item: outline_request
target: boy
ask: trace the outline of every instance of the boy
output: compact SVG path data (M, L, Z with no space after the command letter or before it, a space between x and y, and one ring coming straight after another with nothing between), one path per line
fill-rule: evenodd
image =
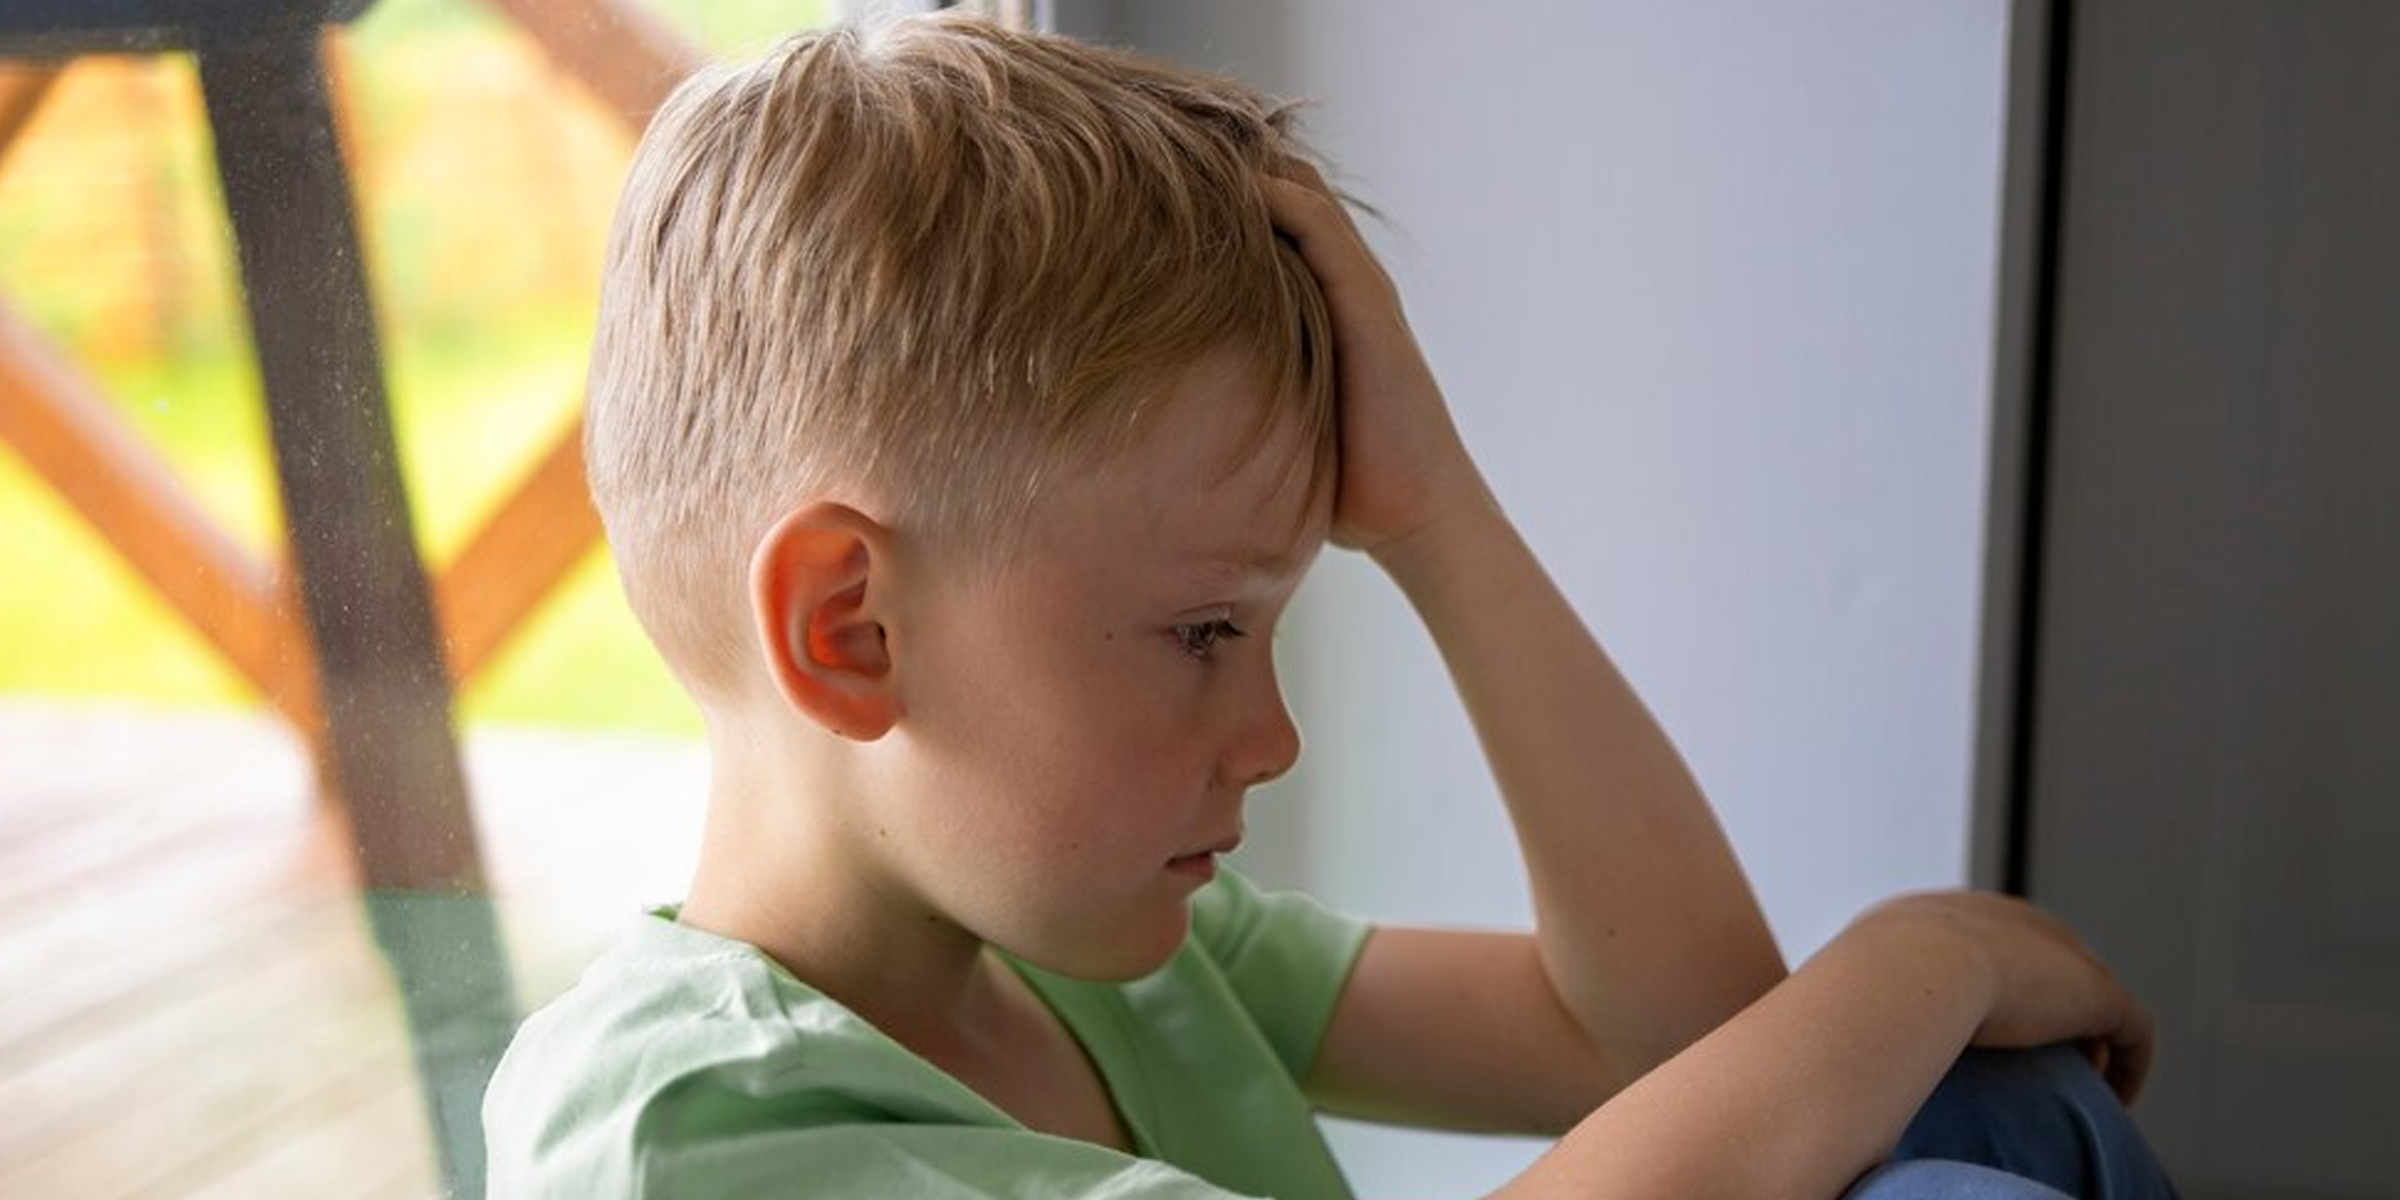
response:
M1961 893L1889 901L1789 977L1732 853L1683 764L1500 512L1462 445L1382 272L1274 109L1234 84L956 17L802 35L753 66L703 71L660 111L635 159L613 236L590 382L591 479L633 608L706 715L714 775L701 860L687 903L652 919L519 1033L486 1102L496 1196L1346 1197L1311 1112L1561 1136L1505 1195L1835 1197L1891 1151L1968 1153L2096 1195L2166 1194L2095 1074L2059 1055L1951 1065L1965 1047L2082 1042L2129 1098L2146 1070L2147 1019L2067 932L2015 901ZM1374 557L1410 598L1449 662L1524 845L1538 929L1522 936L1368 927L1293 896L1264 896L1216 863L1240 841L1244 790L1286 772L1299 754L1266 637L1325 541ZM2021 1175L1960 1166L1880 1170L1853 1194L1865 1195L2054 1195ZM2098 1149L2007 1127L2086 1121Z

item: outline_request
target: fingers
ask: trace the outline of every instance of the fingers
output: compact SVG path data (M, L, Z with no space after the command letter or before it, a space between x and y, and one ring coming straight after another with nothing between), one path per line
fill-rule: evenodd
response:
M2086 1038L2081 1040L2078 1046L2079 1050L2095 1071L2104 1075L2107 1073L2112 1055L2110 1043L2103 1039Z
M2130 1107L2138 1097L2149 1072L2154 1052L2152 1020L2144 1010L2120 989L2119 1004L2122 1012L2115 1029L2105 1035L2080 1038L2079 1049L2123 1105Z
M2126 1026L2109 1044L2107 1058L2102 1067L2103 1076L2124 1105L2130 1106L2136 1101L2148 1077L2154 1055L2154 1034L2151 1017L2136 1006Z
M1996 992L1974 1044L1998 1046L2042 1045L2072 1039L2122 1103L2132 1104L2148 1078L2154 1051L2152 1019L2107 967L2062 922L2024 901L1986 893L1927 893L1886 902L1870 912L1931 914L1984 950L1996 972Z
M2100 1022L2084 1041L2085 1052L2121 1103L2130 1106L2139 1094L2149 1072L2154 1050L2154 1019L2108 967L2061 925L2056 930L2100 990Z
M1295 180L1269 174L1261 179L1272 220L1277 229L1299 240L1315 237L1327 237L1339 232L1350 232L1338 210L1338 204L1325 194Z
M2061 927L2059 931L2106 997L2101 1010L2105 1015L2099 1033L2083 1040L2084 1053L2121 1102L2129 1107L2138 1095L2149 1072L2153 1053L2153 1025L2151 1016L2095 956Z
M1328 292L1370 288L1388 290L1392 287L1389 276L1367 248L1341 203L1316 184L1272 173L1261 177L1273 225L1295 243L1308 267ZM1299 169L1308 170L1314 180L1314 169L1298 163Z
M1358 232L1355 220L1343 196L1332 187L1315 164L1304 158L1288 155L1277 158L1270 172L1270 178L1279 178L1297 185L1325 199L1355 236Z

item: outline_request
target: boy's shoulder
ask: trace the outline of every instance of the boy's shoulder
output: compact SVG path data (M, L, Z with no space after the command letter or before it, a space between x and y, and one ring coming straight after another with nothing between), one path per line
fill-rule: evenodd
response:
M661 1162L760 1130L784 1132L864 1121L957 1125L996 1124L997 1116L970 1091L901 1048L845 1008L792 977L757 948L677 924L670 909L647 915L563 994L524 1020L495 1071L483 1105L493 1195L642 1195L644 1177Z
M1141 1185L1133 1196L1218 1196L1178 1170L1152 1181L1161 1164L1029 1132L980 1096L787 971L757 948L674 923L670 909L648 915L568 990L525 1021L495 1072L483 1106L492 1194L516 1197L644 1195L671 1177L675 1195L740 1195L747 1186L789 1186L795 1175L857 1182L819 1195L925 1194L920 1176L934 1166L966 1195L1011 1195L1010 1179L1049 1174ZM1082 983L1020 968L1117 1082L1140 1080L1142 1096L1118 1101L1163 1143L1174 1129L1225 1122L1227 1105L1207 1093L1238 1087L1254 1110L1264 1074L1290 1103L1366 927L1294 894L1266 895L1230 872L1195 898L1193 938L1166 970L1126 985ZM1199 1063L1247 1078L1193 1081ZM1145 1153L1175 1161L1174 1146L1149 1145Z

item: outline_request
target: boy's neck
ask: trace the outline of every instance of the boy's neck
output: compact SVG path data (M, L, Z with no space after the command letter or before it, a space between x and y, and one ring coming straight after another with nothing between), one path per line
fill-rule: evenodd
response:
M678 919L685 925L755 945L789 971L1029 1127L1132 1152L1134 1146L1097 1073L1064 1026L991 946L929 909L894 906L890 899L899 892L861 875L857 858L843 854L838 837L797 827L786 815L809 808L789 795L729 794L724 772L714 786L696 881Z
M688 926L755 945L800 979L887 1031L970 1027L996 964L976 935L910 897L905 889L875 876L874 864L845 845L825 789L843 786L837 778L793 778L789 772L764 771L740 757L718 754L712 766L711 796L695 876L678 921Z

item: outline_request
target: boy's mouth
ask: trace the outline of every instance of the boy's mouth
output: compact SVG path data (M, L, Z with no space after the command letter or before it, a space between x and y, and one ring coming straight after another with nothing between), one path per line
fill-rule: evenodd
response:
M1166 865L1170 872L1206 882L1214 879L1216 872L1216 853L1207 851L1179 856L1168 861Z
M1241 839L1238 834L1196 851L1174 857L1165 864L1169 870L1181 874L1191 875L1204 881L1214 878L1216 871L1216 860L1219 855L1231 852L1239 846Z

